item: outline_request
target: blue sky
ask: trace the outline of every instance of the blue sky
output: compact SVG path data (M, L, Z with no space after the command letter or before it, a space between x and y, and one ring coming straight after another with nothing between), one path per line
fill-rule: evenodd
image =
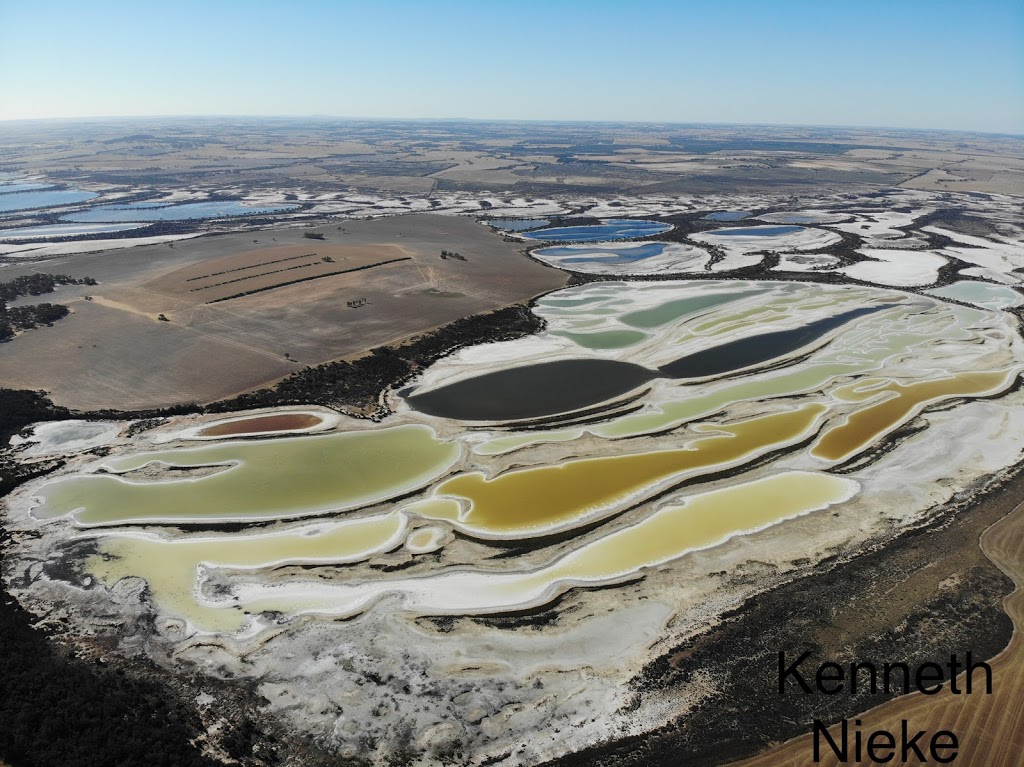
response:
M782 0L697 2L515 2L426 0L401 2L183 0L119 2L0 0L0 119L128 115L223 114L377 117L727 122L939 128L1024 133L1024 2L996 0L855 2Z

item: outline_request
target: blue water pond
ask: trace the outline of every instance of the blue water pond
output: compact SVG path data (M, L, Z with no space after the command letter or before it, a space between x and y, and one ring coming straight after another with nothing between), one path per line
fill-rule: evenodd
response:
M592 263L596 262L615 265L632 263L663 253L666 243L654 242L616 248L589 249L559 246L544 248L535 251L535 255L557 259L559 263L565 264L580 263Z
M670 230L673 226L661 222L646 220L610 219L601 224L585 226L558 227L533 231L522 236L532 240L562 242L588 242L637 238L662 233Z
M760 226L756 227L734 228L726 228L713 230L712 234L716 236L777 236L802 231L805 227L795 226Z
M4 194L35 190L50 189L54 185L45 183L10 183L6 184L0 184L0 194Z
M97 197L97 193L80 190L69 189L64 190L22 191L0 195L0 213L28 210L47 207L84 202Z
M103 233L117 232L136 229L140 228L143 224L68 224L45 225L30 227L19 227L4 229L0 229L0 240L47 239L70 237Z

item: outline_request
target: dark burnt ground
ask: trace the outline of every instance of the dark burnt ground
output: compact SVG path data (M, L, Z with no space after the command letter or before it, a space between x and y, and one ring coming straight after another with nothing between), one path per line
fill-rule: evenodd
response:
M805 650L813 654L801 668L811 673L826 659L847 665L853 661L925 663L948 663L951 652L963 658L969 649L975 661L991 658L1005 647L1012 633L1012 623L1002 608L1002 600L1014 586L983 553L978 542L981 533L1019 504L1024 483L1019 475L971 501L968 493L940 510L929 524L904 534L887 545L848 559L841 555L823 563L807 576L766 591L723 619L721 624L653 660L632 683L637 704L646 697L679 695L698 674L712 677L718 692L692 712L650 733L599 745L548 763L548 767L658 767L709 767L751 756L776 743L809 732L814 718L831 723L870 709L893 695L807 695L790 691L785 697L778 694L778 654L781 649L792 660ZM732 575L736 580L763 580L772 574L767 566Z
M147 764L156 767L215 767L218 763L259 767L277 762L276 738L258 710L261 701L253 694L240 694L237 685L216 680L187 678L162 670L140 656L108 664L105 655L115 640L84 639L72 645L52 638L53 625L43 629L40 618L24 610L10 595L0 588L0 762L15 767L91 767L95 765ZM208 726L224 717L223 731L213 739L223 759L210 758L200 743ZM200 691L212 692L218 703L201 713L193 702ZM0 568L9 538L0 529Z
M992 220L979 216L973 215L965 208L944 208L925 215L917 219L913 225L918 229L925 226L935 226L972 236L988 238L1002 233ZM963 248L964 243L953 243Z
M4 767L92 767L111 765L146 765L152 767L267 767L286 763L320 767L367 767L363 759L344 759L324 751L309 738L288 730L264 709L267 703L252 682L160 667L142 654L125 657L116 650L122 636L146 642L156 629L147 614L119 626L117 633L92 636L75 635L67 617L37 616L24 609L0 584L0 764ZM52 561L43 566L49 575L76 581L80 575L68 570L58 573L61 563ZM60 465L55 461L14 478L15 483L46 473ZM4 551L13 541L0 527L0 569L5 569ZM10 575L23 586L36 575L30 569ZM208 706L196 703L199 695L211 696Z

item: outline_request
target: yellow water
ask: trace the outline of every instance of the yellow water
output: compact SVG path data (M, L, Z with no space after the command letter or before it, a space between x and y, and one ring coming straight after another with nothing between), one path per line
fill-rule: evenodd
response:
M844 461L862 451L918 413L929 404L956 397L985 395L999 392L1009 386L1016 377L1016 371L1004 371L965 373L952 377L906 384L891 381L884 384L872 386L863 381L852 384L837 393L848 400L888 395L876 402L850 414L844 422L825 431L811 450L813 456L829 461Z
M235 631L244 623L246 613L239 607L209 607L200 603L195 592L200 567L205 565L226 569L257 569L288 564L349 563L366 559L373 553L393 548L401 542L406 525L404 515L393 512L373 517L298 527L281 532L254 534L241 533L195 536L167 539L151 534L107 535L98 539L99 553L86 561L85 569L109 586L128 576L142 577L147 581L151 597L160 611L189 619L197 629L213 631Z
M576 460L561 465L512 471L490 479L478 472L456 476L443 482L437 489L437 494L466 499L471 505L461 524L464 529L485 535L515 537L580 523L589 518L650 494L660 485L739 465L765 453L799 441L810 435L827 409L824 404L811 403L784 412L713 427L713 433L691 439L682 449ZM699 430L712 432L711 426Z
M853 496L859 487L855 481L822 473L789 472L692 496L680 504L664 507L633 525L605 536L536 571L489 573L463 569L451 570L420 577L345 583L292 584L285 590L249 589L243 598L248 609L349 616L361 612L385 595L398 595L400 608L419 614L459 614L499 612L547 603L574 586L614 583L677 559L691 552L712 547L734 537L843 502Z
M688 552L713 546L741 533L750 532L811 511L822 509L851 497L859 486L854 481L821 473L790 472L694 496L679 505L665 507L634 525L609 535L570 554L536 575L548 582L567 579L593 581L609 580L636 572L642 568L670 561Z
M437 526L421 527L409 534L406 542L406 546L408 550L414 553L423 553L435 551L440 547L445 535L445 529Z

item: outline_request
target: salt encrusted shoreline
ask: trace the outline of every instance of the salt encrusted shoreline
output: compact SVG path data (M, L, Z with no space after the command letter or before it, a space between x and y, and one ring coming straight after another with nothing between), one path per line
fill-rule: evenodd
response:
M593 532L524 552L503 568L487 554L489 544L455 536L432 554L457 564L451 574L462 578L415 607L397 586L404 581L428 587L427 566L401 544L421 523L413 513L398 534L348 564L354 583L380 581L382 566L407 570L408 575L386 576L382 602L362 604L358 619L339 624L298 613L289 620L273 611L259 616L236 636L198 632L174 614L153 614L151 601L125 581L109 592L93 580L76 583L47 576L41 562L82 537L71 528L53 523L40 527L25 515L31 484L10 498L5 526L27 544L26 532L42 536L20 551L17 570L38 568L34 582L20 585L8 576L11 590L29 605L66 612L75 623L100 632L112 608L130 621L152 616L156 632L125 642L124 651L143 650L162 663L168 654L196 669L214 665L257 680L278 715L309 732L326 733L339 755L350 752L356 741L344 724L353 721L380 740L378 758L387 759L393 733L407 727L459 745L481 759L506 754L502 763L525 765L582 748L605 738L644 732L715 694L704 683L679 691L669 708L656 695L626 714L631 680L652 657L713 624L759 591L800 576L841 550L845 556L880 545L927 518L930 510L1024 453L1024 395L1019 391L997 399L972 402L920 416L930 426L846 477L860 487L860 493L829 513L813 512L736 536L642 570L643 579L628 578L612 591L566 591L545 630L513 633L472 621L440 634L413 619L417 612L438 613L437 606L464 596L486 597L491 578L511 566L528 578L556 559L695 495L693 488L668 492ZM296 599L315 599L334 588L326 584L302 586L301 572L288 567L239 579L207 563L194 597L209 608L227 597L257 603L297 587ZM448 380L462 365L473 372L508 363L510 349L547 358L555 340L544 336L464 350L434 366L420 382ZM794 471L821 471L822 464L797 451L767 464L706 482L697 492L713 491ZM514 452L497 465L558 463L592 454L596 437L584 435L569 443L540 443ZM181 445L211 422L188 415L138 435L150 444ZM658 290L628 283L638 300L629 309L650 308L674 292L671 284L658 283ZM402 410L381 425L428 421L449 439L466 429ZM776 574L767 580L724 580L712 574L737 571L755 562ZM409 693L355 683L365 673L408 680ZM732 420L764 411L756 400L732 407ZM650 443L623 441L616 451L633 452ZM615 642L595 644L588 638L614 630ZM66 471L73 472L91 457L71 456ZM381 507L381 513L402 512L405 501ZM550 592L540 596L517 606L550 603ZM134 449L131 442L104 445L116 452ZM750 286L729 281L720 288L738 291ZM338 427L365 428L362 422L342 420ZM482 719L472 726L466 712L479 710ZM480 573L459 562L487 564ZM384 715L373 716L384 701L391 701ZM289 530L318 529L312 524L292 525ZM646 353L659 355L653 338ZM359 689L356 705L346 694ZM742 311L755 297L733 307Z
M696 677L673 688L671 696L647 691L638 680L651 661L720 625L726 612L744 609L753 597L805 577L832 561L844 562L887 547L973 495L1024 456L1024 391L1014 388L1000 397L948 401L913 418L868 456L836 468L799 449L741 469L714 475L698 487L670 487L601 526L513 550L454 532L465 506L436 510L428 492L347 513L341 526L384 516L399 521L398 533L343 560L347 582L375 593L348 622L328 621L309 613L332 614L316 604L299 604L292 614L269 608L238 633L200 631L172 611L157 610L143 580L127 576L109 587L72 566L82 549L101 540L61 522L38 523L28 516L29 496L45 479L26 485L6 501L4 526L13 535L4 580L20 601L87 634L119 642L119 653L141 653L172 669L249 679L280 719L317 737L340 756L367 755L365 742L375 742L372 758L381 765L411 741L428 762L450 749L509 765L530 765L628 735L648 733L724 693L715 677ZM534 616L503 615L484 599L501 577L530 578L571 554L697 496L797 472L837 470L860 492L832 508L745 530L619 579L612 590L579 590L571 579L533 589L533 599L504 606L537 608ZM820 224L864 239L860 253L878 259L834 270L869 282L926 285L951 258L976 265L959 273L1014 285L1024 254L1018 235L987 240L928 225L918 234L905 231L931 210L927 193L901 192L894 196L913 209L907 214L850 206L851 221ZM604 451L619 455L657 448L656 433L609 439L600 425L532 433L511 450L475 450L519 433L456 424L410 412L395 399L395 412L381 426L428 422L442 438L461 440L468 448L452 471L473 471L485 464L494 475L535 466L560 465ZM97 427L56 435L37 427L37 448L25 447L25 458L62 456L67 475L96 459L85 450L106 449L115 457L150 443L182 448L212 424L276 412L309 413L325 419L307 431L367 428L322 408L283 408L212 419L180 416L129 439ZM234 599L256 602L290 589L298 601L335 590L322 571L272 557L269 570L222 567L213 559L202 563L191 597L209 607ZM561 335L557 307L542 300L537 311L548 316L548 331L541 336L462 350L429 368L415 384L433 387L518 361L579 357L580 347ZM903 382L979 367L978 357L947 347L939 363L930 358L941 344L894 361ZM654 366L680 353L679 339L649 331L632 350L590 349L592 356L634 356ZM983 332L1007 343L1004 363L1019 366L1021 343L1015 318L999 312L969 314L961 305L954 316L990 318ZM616 217L678 212L685 203L653 197L627 207L594 205L586 215ZM774 401L747 398L699 420L728 424L772 411ZM665 282L636 287L632 309L651 308L677 287ZM330 526L322 520L271 525L260 535L322 533ZM556 202L522 203L488 214L551 215ZM657 384L642 403L650 415L672 400L667 384ZM792 253L817 272L840 266L823 253ZM779 399L780 407L796 407L839 379ZM431 572L457 577L446 588L429 593ZM698 289L741 290L745 283L723 279L721 286L704 280ZM742 247L717 264L762 259ZM765 208L766 197L746 196L731 206ZM121 532L122 536L182 535L155 528ZM192 538L215 542L229 530L210 530ZM443 605L482 599L444 615ZM347 201L352 206L381 204L370 196ZM995 197L975 205L996 210L1005 202ZM741 328L725 329L717 342L740 336ZM786 371L745 376L753 384ZM839 200L814 204L819 213L839 206ZM913 303L916 294L877 290ZM695 436L668 418L665 428ZM585 328L589 333L612 325L608 319ZM414 584L421 594L413 600L402 584ZM757 297L733 307L741 311L757 303ZM118 634L123 623L139 630Z

